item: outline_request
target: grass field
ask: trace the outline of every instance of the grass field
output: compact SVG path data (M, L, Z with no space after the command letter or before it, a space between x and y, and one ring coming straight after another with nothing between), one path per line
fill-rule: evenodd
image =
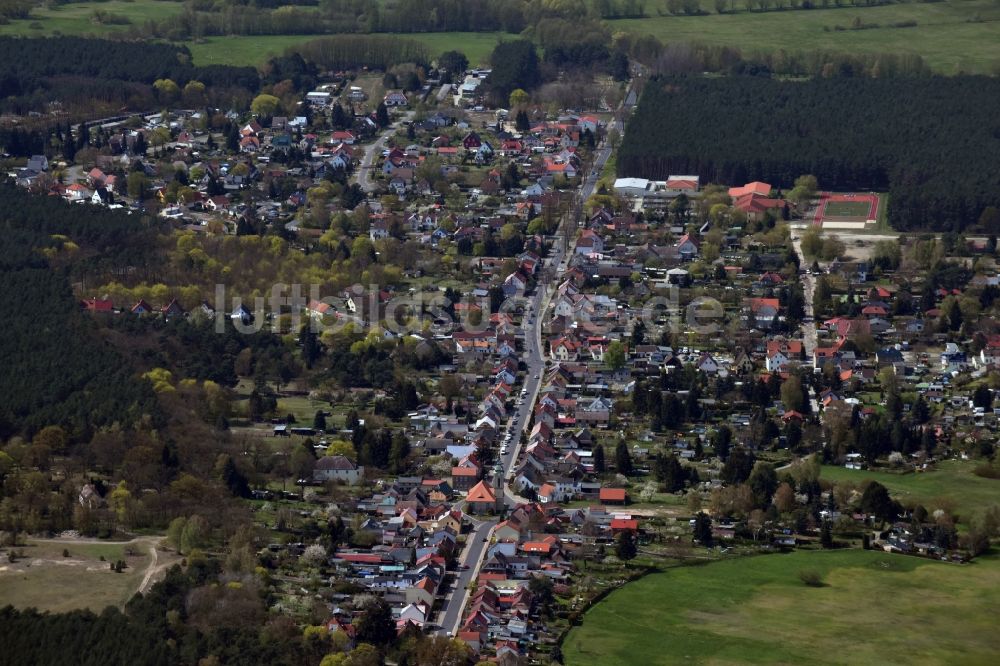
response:
M105 2L87 2L49 6L41 5L32 10L31 18L22 20L13 20L5 25L0 25L0 35L15 35L40 36L58 33L66 35L104 36L110 33L126 31L130 25L103 25L92 22L92 16L95 10L128 17L134 26L140 26L145 22L151 20L160 20L182 13L183 7L182 3L151 0L140 0L133 2L122 0L109 0Z
M351 407L347 405L341 405L331 406L328 401L313 400L305 396L279 397L276 413L282 415L292 414L296 419L295 425L299 427L311 427L317 411L321 410L332 413L327 419L329 428L342 426L347 413Z
M990 0L949 0L931 3L915 2L873 7L855 7L773 12L745 12L743 2L735 2L737 13L720 15L715 13L713 0L702 0L703 10L710 13L699 16L651 16L646 18L608 21L612 29L653 35L665 42L697 42L741 48L744 52L784 50L796 51L817 49L850 53L868 53L885 52L920 55L938 72L948 74L959 72L988 73L1000 62L1000 6ZM879 24L880 28L834 31L835 26L849 27L856 16L865 24ZM916 20L917 27L891 28L888 24Z
M963 567L869 551L802 552L734 559L700 566L678 568L645 577L614 592L587 613L581 626L572 629L562 647L568 666L599 666L625 664L734 664L757 663L810 664L993 664L1000 647L1000 633L995 630L993 613L1000 603L1000 559L995 555ZM825 585L817 589L804 586L797 574L804 569L821 573Z
M12 564L8 563L5 552L0 569L0 601L22 608L32 607L57 612L87 608L98 612L108 605L121 606L135 593L150 562L148 544L135 545L135 555L126 556L124 545L119 543L56 543L44 541L29 541L28 545L16 548L24 553L24 558ZM121 574L110 570L110 562L124 559L129 566ZM63 548L69 549L71 557L63 557ZM106 561L100 561L102 555Z
M893 498L905 504L921 502L929 511L936 507L951 508L957 512L961 521L965 522L977 509L994 504L1000 504L1000 480L978 477L971 472L977 464L972 461L949 460L939 464L936 470L921 473L897 474L866 470L852 470L837 466L822 466L820 479L831 481L851 481L857 483L870 479L876 480L888 488Z

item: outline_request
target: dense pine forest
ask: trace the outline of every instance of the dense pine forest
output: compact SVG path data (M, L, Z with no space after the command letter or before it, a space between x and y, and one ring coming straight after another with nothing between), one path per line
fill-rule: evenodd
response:
M654 78L647 85L623 143L617 164L619 175L663 178L672 173L698 173L704 182L738 184L758 179L779 187L790 187L798 174L814 173L824 189L889 191L889 223L898 230L959 231L975 227L985 207L1000 203L1000 171L996 168L1000 145L1000 129L995 110L1000 107L1000 80L985 77L843 78L781 81L763 77L735 76L724 78Z
M140 259L145 228L138 218L95 207L71 206L59 200L31 195L10 185L0 186L0 308L6 315L4 336L0 336L0 358L5 359L4 381L0 382L0 438L19 433L31 434L46 425L60 424L76 436L84 436L93 428L116 422L128 424L146 415L155 416L158 412L151 388L138 380L124 359L101 341L93 321L82 316L70 287L70 276L84 271L109 269L115 262Z
M249 87L258 85L258 74L254 67L209 66L199 67L192 66L190 53L186 47L176 45L65 37L37 38L0 37L0 82L7 87L27 80L20 88L31 88L30 82L43 77L62 76L77 76L151 83L157 79L170 78L182 85L193 78L207 85L237 85ZM5 96L18 92L18 88L0 88Z
M240 88L253 93L261 85L258 73L254 67L211 66L195 67L187 47L165 44L89 39L76 37L34 38L0 37L0 109L17 113L43 108L56 96L65 108L86 101L120 106L125 105L134 110L154 110L158 108L152 85L156 80L169 79L182 86L196 79L210 89Z

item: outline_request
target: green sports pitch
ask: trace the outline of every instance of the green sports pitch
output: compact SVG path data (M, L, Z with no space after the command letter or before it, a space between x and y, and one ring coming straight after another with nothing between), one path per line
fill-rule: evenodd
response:
M825 210L825 217L832 218L867 218L870 210L870 201L831 201L827 202Z

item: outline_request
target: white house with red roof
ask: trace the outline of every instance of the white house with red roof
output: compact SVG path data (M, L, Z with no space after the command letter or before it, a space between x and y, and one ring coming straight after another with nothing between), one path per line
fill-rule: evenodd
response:
M65 188L63 196L67 201L74 202L78 202L90 200L93 194L92 190L81 184L71 184Z
M664 184L663 188L665 196L677 196L683 193L687 196L696 196L699 190L700 184L700 177L697 175L669 175Z
M769 327L778 316L780 309L780 301L776 298L750 298L745 300L745 307L753 316L758 326Z
M804 348L802 341L794 340L775 339L767 341L766 350L766 367L769 372L779 371L783 371L790 362L797 362L803 359Z
M978 355L974 357L973 361L975 366L982 367L1000 367L1000 335L995 334L988 337L985 345Z
M335 144L341 144L352 145L355 143L356 139L355 135L349 130L337 130L332 133L331 142Z

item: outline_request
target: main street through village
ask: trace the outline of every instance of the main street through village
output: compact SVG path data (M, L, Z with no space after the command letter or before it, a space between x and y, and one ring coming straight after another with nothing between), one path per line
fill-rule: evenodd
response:
M551 255L547 258L539 282L525 307L524 322L524 351L522 359L526 367L523 388L525 392L508 423L507 432L512 433L510 449L499 457L500 468L492 473L502 475L499 480L488 476L488 481L502 485L505 505L509 509L528 500L517 496L506 483L513 470L521 448L521 434L526 432L546 368L546 360L542 344L542 330L545 311L573 252L571 246L578 227L576 216L571 214L564 219L557 232ZM439 634L453 636L457 635L465 607L489 547L493 529L500 521L496 517L481 521L471 517L472 527L466 538L466 544L459 558L459 566L451 592L445 596L444 605L439 614ZM599 147L590 170L586 173L579 189L575 208L581 209L583 204L594 192L601 174L613 151L613 147L606 139ZM609 127L621 134L625 127L620 117L634 106L635 96L629 90L619 113ZM364 183L359 175L359 181L364 188ZM370 154L376 154L377 150L373 149ZM360 174L367 171L362 167Z

